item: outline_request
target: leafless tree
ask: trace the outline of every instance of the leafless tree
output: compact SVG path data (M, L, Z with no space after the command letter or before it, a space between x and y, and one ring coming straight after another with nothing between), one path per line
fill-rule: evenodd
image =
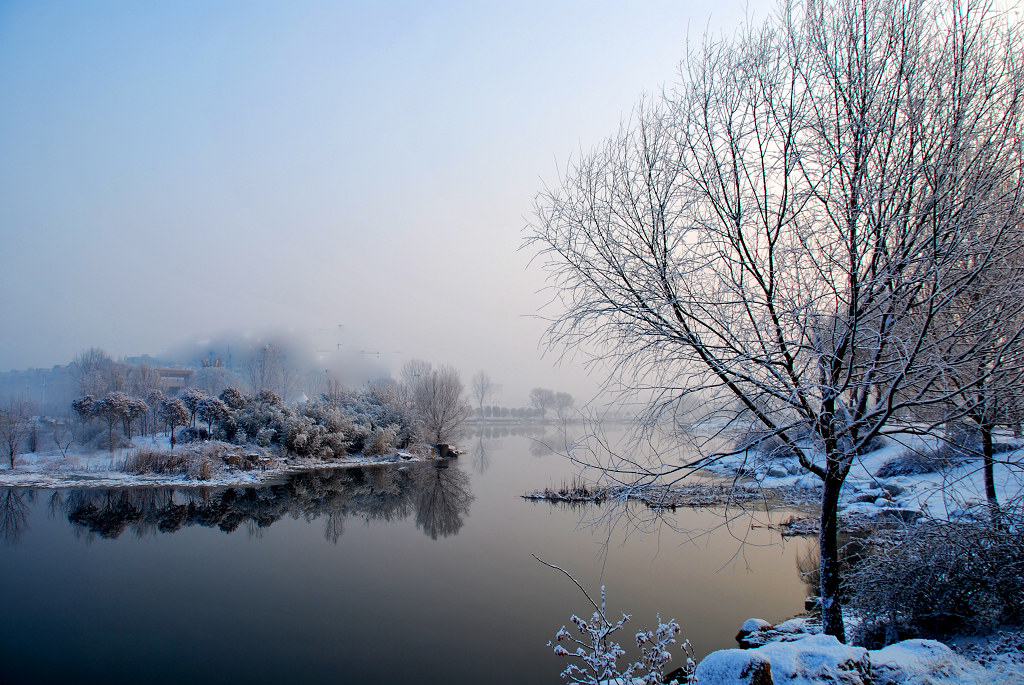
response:
M553 405L560 420L565 420L568 410L572 408L575 402L575 401L571 394L564 392L555 392L553 398Z
M67 459L67 453L71 445L74 441L74 434L69 425L62 420L57 420L54 425L52 434L52 438L57 448L61 452L62 458Z
M481 370L474 374L471 383L471 389L473 397L477 400L481 418L483 415L483 407L488 398L492 396L494 391L494 387L488 374L485 371Z
M416 358L408 361L404 363L400 372L400 381L413 392L419 383L421 378L425 378L429 374L432 369L432 365L428 362L424 360Z
M259 350L256 354L245 366L246 377L252 393L256 394L264 389L278 391L278 378L280 374L280 351L271 345L267 345Z
M555 405L555 394L553 390L537 387L531 390L530 395L530 399L532 406L540 411L542 418L546 416L546 412Z
M16 398L9 400L5 407L0 408L0 443L7 454L11 470L15 469L15 460L21 449L21 444L28 435L32 428L32 423L30 406L26 400Z
M430 370L425 376L419 377L413 392L413 405L422 423L428 439L435 443L450 442L459 436L463 424L470 412L469 406L463 401L463 384L458 371L452 366L443 366L437 369Z
M939 315L941 336L935 362L948 370L943 386L936 392L945 403L914 413L918 418L957 425L965 421L977 431L981 440L982 467L988 506L993 523L998 526L1000 519L995 477L996 460L994 434L997 427L1014 425L1021 420L1019 395L1024 378L1024 227L1018 226L1009 239L993 246L982 235L977 244L988 249L989 268L974 277L970 285L957 295ZM967 251L962 258L965 270L970 272L979 255ZM978 230L988 229L989 222L978 222Z
M597 150L572 162L558 186L540 193L528 241L547 269L559 303L546 337L550 345L581 350L609 369L621 389L650 392L649 421L673 417L694 396L710 407L738 407L799 457L802 467L822 479L820 569L824 630L843 639L837 542L838 499L851 464L877 434L902 428L893 421L921 405L942 403L942 389L953 368L968 375L970 355L944 357L952 332L940 329L941 314L987 270L1021 217L1021 43L1017 27L982 1L844 0L837 3L784 4L766 25L744 27L735 39L708 40L683 58L680 86L660 100L640 103L632 120ZM678 479L720 455L707 452L683 465L622 464L639 483Z
M76 356L72 364L77 385L81 395L103 396L109 392L126 390L128 382L128 369L127 365L116 362L103 349L92 347Z

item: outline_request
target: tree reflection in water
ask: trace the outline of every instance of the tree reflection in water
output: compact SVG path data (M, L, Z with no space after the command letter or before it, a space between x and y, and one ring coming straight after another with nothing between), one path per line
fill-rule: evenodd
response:
M457 534L464 524L463 517L468 514L469 504L473 498L470 488L469 480L465 473L456 467L450 467L449 462L441 461L434 464L432 469L422 469L415 475L418 481L416 522L421 529L435 541L439 536L446 537Z
M13 545L17 544L28 527L29 504L34 498L34 491L19 491L12 489L0 490L0 542L6 545Z
M344 523L353 517L364 521L393 521L407 519L414 511L417 526L433 539L455 535L461 530L473 497L468 476L457 466L446 461L395 467L353 468L315 471L298 474L282 484L261 487L216 489L123 489L70 491L51 497L50 507L63 513L79 535L88 537L117 538L128 530L137 536L171 533L190 526L216 527L229 534L241 528L256 536L282 518L325 519L324 537L335 544L344 532ZM22 519L20 526L27 525L27 506L22 506Z

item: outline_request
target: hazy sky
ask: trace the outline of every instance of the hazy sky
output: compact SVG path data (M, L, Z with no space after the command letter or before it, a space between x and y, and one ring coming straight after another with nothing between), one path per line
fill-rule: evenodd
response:
M116 356L152 353L223 331L248 332L282 326L320 341L376 351L395 369L411 355L458 366L466 376L483 367L507 390L497 400L516 405L535 384L586 392L589 385L576 366L539 358L542 322L529 318L545 300L542 276L518 249L536 192L572 154L613 132L641 94L671 83L688 34L697 39L707 26L733 28L745 10L739 0L714 5L695 2L281 2L0 2L0 322L0 369L64 364L85 347L99 346Z

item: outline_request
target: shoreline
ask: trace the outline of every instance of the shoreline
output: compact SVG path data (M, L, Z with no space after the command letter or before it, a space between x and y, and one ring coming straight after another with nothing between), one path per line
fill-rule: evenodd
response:
M294 474L309 471L382 466L393 466L445 460L447 458L432 454L425 456L402 450L386 455L375 456L353 455L329 461L303 457L264 457L263 466L246 469L221 463L215 463L213 474L207 479L196 479L180 473L133 473L115 468L130 454L141 449L152 449L149 445L118 449L112 455L105 453L70 454L66 457L49 453L20 455L14 471L7 465L0 469L0 488L55 490L172 487L207 488L268 485ZM235 446L237 452L263 451L249 446ZM189 446L180 446L178 450L186 450Z

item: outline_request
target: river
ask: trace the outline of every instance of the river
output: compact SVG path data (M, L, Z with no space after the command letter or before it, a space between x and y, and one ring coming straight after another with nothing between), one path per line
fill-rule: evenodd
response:
M806 591L795 566L809 546L806 540L785 541L744 515L724 516L722 510L680 510L659 521L645 508L573 507L523 501L521 493L570 480L574 467L541 447L537 436L497 429L465 440L469 453L444 464L323 471L258 488L49 491L1 491L0 589L4 609L0 629L0 683L98 682L109 683L557 683L564 664L546 644L573 613L590 616L586 600L567 578L537 562L532 555L568 569L594 594L605 583L610 613L630 612L634 618L619 637L627 644L636 630L655 626L655 613L677 620L699 656L731 645L742 620L755 616L775 622L800 612Z

